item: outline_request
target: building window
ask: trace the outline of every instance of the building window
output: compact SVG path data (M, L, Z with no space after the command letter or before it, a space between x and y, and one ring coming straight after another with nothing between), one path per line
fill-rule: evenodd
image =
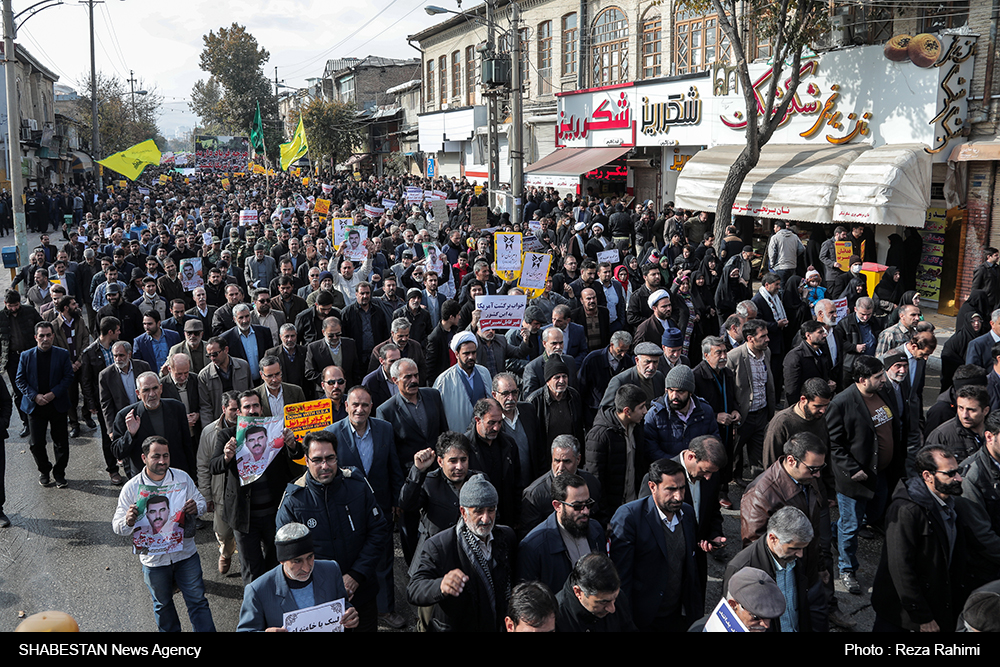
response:
M922 11L922 32L929 33L938 32L943 29L956 28L967 24L969 13L969 0L957 0L952 2L941 2L925 7Z
M675 50L674 65L677 74L684 74L706 70L713 62L729 62L731 58L731 49L728 38L723 31L715 14L701 15L691 11L682 11L675 14Z
M438 76L439 80L439 92L440 104L443 105L447 104L447 93L448 89L447 72L447 56L441 56L439 59L439 72Z
M519 43L521 51L521 81L523 83L529 80L531 69L529 55L529 32L527 28L523 28L518 30L519 36Z
M468 46L465 51L466 63L466 104L470 106L475 104L475 76L476 72L475 53L475 48L472 46Z
M561 60L562 64L561 71L562 76L576 75L577 69L577 52L578 36L577 13L571 13L562 17L562 56Z
M550 94L552 90L551 78L552 74L552 28L551 21L545 21L538 26L537 35L538 35L537 60L539 94Z
M660 16L651 12L644 20L642 24L642 70L644 79L659 77L661 73L661 47L662 43L661 20Z
M452 69L452 97L458 100L461 96L461 52L456 50L452 54L452 61L451 65Z
M434 95L435 91L434 86L434 81L435 61L432 59L427 61L426 66L426 94L425 98L429 106L433 106Z
M593 85L609 85L627 82L629 78L628 65L628 22L624 13L616 7L610 7L599 13L593 24L592 37Z
M339 97L341 102L346 103L354 102L354 95L355 81L353 76L347 77L340 80L339 85Z

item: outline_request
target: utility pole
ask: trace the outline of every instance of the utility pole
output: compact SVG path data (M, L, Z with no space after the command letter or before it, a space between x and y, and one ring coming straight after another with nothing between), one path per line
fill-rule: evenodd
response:
M100 148L98 105L98 92L96 72L95 43L94 16L94 4L101 4L101 0L80 0L88 5L89 11L90 45L91 75L92 101L91 109L92 113L92 158L94 162L94 172L98 190L103 190L103 178L101 174L101 167L97 164L97 160L101 159Z
M11 197L13 212L15 242L17 249L19 263L26 262L29 250L26 235L22 177L21 172L20 123L20 111L18 105L16 86L16 56L14 43L15 29L11 0L3 0L4 50L4 59L7 113L8 175L11 185Z
M495 192L499 191L499 147L498 124L498 91L486 92L484 83L484 92L487 97L488 105L488 151L489 155L488 174L488 199L492 198ZM486 47L482 54L484 61L488 58L495 59L495 30L494 26L495 0L486 0L486 9L487 38Z
M133 116L133 122L137 121L136 120L135 95L134 85L136 81L134 77L134 71L130 69L130 77L128 81L130 85L131 97L132 108Z
M513 203L512 210L512 221L516 224L522 220L523 176L524 159L523 142L523 116L522 77L521 68L522 64L520 35L519 30L520 14L519 5L515 2L511 2L511 36L513 47L511 69L512 114L511 133L512 146L510 151L512 163L511 180L511 186Z

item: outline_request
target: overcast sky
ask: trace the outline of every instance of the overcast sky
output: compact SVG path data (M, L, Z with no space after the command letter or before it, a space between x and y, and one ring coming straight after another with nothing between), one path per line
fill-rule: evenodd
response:
M163 112L159 120L160 131L171 138L178 127L193 127L198 121L188 108L191 86L208 75L198 67L204 33L239 22L271 55L264 67L265 75L272 79L278 66L278 79L294 87L304 86L306 78L320 76L327 59L373 55L408 59L418 55L404 38L434 24L439 17L428 16L421 8L433 3L455 10L455 0L376 0L354 4L355 10L345 3L316 0L171 0L163 3L146 0L110 0L95 6L96 64L99 71L127 80L132 69L142 88L155 89L164 97ZM59 76L59 82L80 90L79 81L90 76L88 7L73 0L66 0L65 4L45 10L30 18L19 31L17 41ZM34 3L30 0L17 0L13 7L15 14Z

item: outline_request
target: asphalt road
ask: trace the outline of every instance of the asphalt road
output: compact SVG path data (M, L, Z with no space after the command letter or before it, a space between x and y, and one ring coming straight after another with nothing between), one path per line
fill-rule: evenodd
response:
M0 633L14 630L22 616L55 609L72 614L85 632L149 632L155 630L151 598L144 582L138 557L132 554L129 540L113 533L111 526L119 489L111 484L104 469L98 432L85 430L83 436L71 441L68 473L69 489L42 488L26 440L16 437L21 427L15 412L6 442L6 512L14 525L0 531ZM210 526L198 531L196 541L203 568L207 595L217 629L228 632L236 629L243 592L237 557L229 574L223 577L217 570L218 549ZM837 594L842 612L856 621L858 631L869 631L874 620L869 591L883 546L880 538L859 540L860 570L857 575L865 593L852 596L837 582ZM409 620L411 631L416 618L405 600L405 574L397 542L396 589L397 610ZM739 516L737 510L725 510L724 529L729 545L724 556L729 560L739 549ZM709 558L708 608L719 600L724 563ZM174 597L185 632L191 629L180 593ZM937 380L929 379L924 405L930 405L937 396ZM0 291L10 285L11 279L6 270L0 278ZM731 499L738 508L738 488L734 486ZM11 237L0 238L0 245L12 244ZM40 235L31 234L31 241L37 244ZM60 239L53 233L52 243Z

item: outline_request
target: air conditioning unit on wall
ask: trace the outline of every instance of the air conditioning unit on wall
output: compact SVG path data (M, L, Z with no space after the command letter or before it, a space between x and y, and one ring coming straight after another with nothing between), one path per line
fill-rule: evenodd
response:
M813 47L817 50L829 50L845 46L850 42L849 37L848 16L834 16L830 18L830 31L818 39Z

